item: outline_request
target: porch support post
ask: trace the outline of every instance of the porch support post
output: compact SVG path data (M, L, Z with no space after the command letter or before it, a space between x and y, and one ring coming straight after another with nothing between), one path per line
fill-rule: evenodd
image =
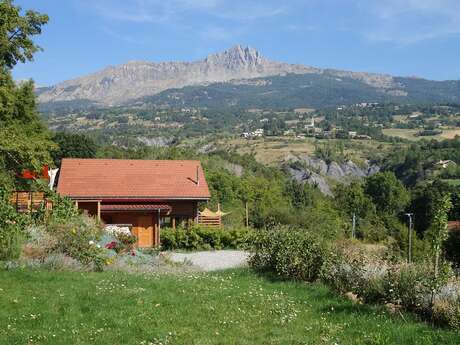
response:
M98 201L97 204L97 220L100 221L101 219L101 201Z
M157 239L157 243L155 244L160 245L161 243L161 236L160 238L161 227L160 214L161 210L159 208L158 211L158 224L157 228L158 230Z

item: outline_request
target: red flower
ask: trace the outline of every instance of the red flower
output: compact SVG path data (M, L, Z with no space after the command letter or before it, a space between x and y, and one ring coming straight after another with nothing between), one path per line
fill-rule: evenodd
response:
M112 242L106 244L105 247L105 248L110 249L115 249L117 247L118 243L116 241L112 241Z
M133 250L131 253L131 256L136 256L135 252Z

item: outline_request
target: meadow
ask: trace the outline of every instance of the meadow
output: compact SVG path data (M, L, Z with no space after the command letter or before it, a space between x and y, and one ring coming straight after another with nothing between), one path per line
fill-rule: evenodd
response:
M0 271L0 344L112 344L144 345L153 344L352 344L460 344L460 334L448 330L432 327L405 314L391 315L382 307L355 304L350 301L337 297L321 284L311 284L282 281L259 275L246 269L241 269L208 273L162 274L137 275L118 272L63 272L24 270Z
M303 139L288 137L265 137L265 138L253 140L248 140L240 138L236 139L221 141L217 143L231 151L235 151L240 155L249 154L254 155L255 159L259 162L263 164L276 166L285 161L289 155L301 155L306 154L314 157L316 146L321 145L343 146L345 154L355 162L361 162L371 157L374 159L379 155L383 155L392 149L394 145L390 143L378 142L374 140L327 139L318 139L310 137Z
M422 129L407 129L389 128L382 130L384 135L398 137L409 140L420 140L425 139L427 140L436 139L440 140L445 139L452 139L456 137L454 136L460 135L460 128L448 129L442 129L442 133L438 135L430 136L415 136Z

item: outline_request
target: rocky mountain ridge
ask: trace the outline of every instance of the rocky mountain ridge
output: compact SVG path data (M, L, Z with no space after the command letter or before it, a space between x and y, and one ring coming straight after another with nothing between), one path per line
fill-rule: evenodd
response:
M391 75L322 69L298 64L291 64L269 60L263 56L255 48L238 46L219 53L208 55L205 59L193 62L159 62L133 61L117 66L111 66L92 74L60 83L54 86L37 89L39 103L68 102L80 101L103 107L122 105L141 98L158 94L166 90L187 86L204 85L221 82L244 83L244 80L270 76L280 76L290 74L322 74L335 76L337 79L346 78L357 80L375 88L398 90L400 86Z
M380 171L380 167L368 161L364 162L364 166L360 167L357 164L350 160L340 163L333 161L328 163L322 159L310 156L306 154L297 156L291 154L286 159L285 168L296 181L302 183L308 183L317 186L325 195L333 195L329 184L327 180L329 179L344 183L348 182L354 179L361 179L372 175Z

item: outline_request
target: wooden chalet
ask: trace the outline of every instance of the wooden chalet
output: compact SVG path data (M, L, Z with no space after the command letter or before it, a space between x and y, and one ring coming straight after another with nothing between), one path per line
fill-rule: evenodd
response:
M210 194L200 162L189 160L127 160L105 159L63 159L57 186L57 192L74 200L79 209L102 220L105 224L128 226L137 237L139 247L152 247L160 244L160 233L161 227L175 227L179 224L188 225L199 220L198 203L209 200Z

